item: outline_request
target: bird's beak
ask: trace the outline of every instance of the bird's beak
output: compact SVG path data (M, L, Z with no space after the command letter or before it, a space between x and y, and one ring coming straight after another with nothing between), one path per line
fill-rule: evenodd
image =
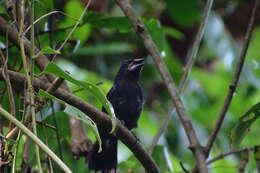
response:
M143 67L144 63L144 59L142 58L138 58L140 59L133 59L133 60L128 66L128 70L132 71L136 69L141 69Z

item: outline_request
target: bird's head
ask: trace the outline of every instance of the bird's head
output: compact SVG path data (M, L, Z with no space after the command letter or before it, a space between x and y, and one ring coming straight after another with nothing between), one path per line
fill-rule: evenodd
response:
M138 81L140 72L144 64L144 60L143 58L139 58L137 59L128 59L123 61L121 65L120 69L117 75L117 78L122 79L126 79L131 80Z

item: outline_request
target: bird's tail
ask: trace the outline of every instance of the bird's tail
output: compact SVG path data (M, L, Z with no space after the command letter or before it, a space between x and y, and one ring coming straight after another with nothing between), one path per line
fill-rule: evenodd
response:
M99 154L98 152L99 146L97 142L94 144L92 149L88 155L87 160L89 168L89 170L100 171L102 171L102 173L116 173L117 163L117 138L113 137L115 136L108 135L104 135L106 136L101 135L102 145L102 150Z

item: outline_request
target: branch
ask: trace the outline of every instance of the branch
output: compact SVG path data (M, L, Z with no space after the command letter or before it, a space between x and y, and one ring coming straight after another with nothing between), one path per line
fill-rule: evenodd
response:
M179 89L179 93L181 93L185 87L185 85L187 81L188 77L194 63L199 49L200 43L202 39L206 26L208 19L213 3L214 0L207 0L207 2L204 9L203 16L201 22L199 26L199 28L194 41L192 45L191 50L188 51L187 58L186 58L188 61L184 69L184 73L180 82Z
M146 48L153 58L154 61L158 68L162 78L170 94L172 101L175 106L180 119L182 124L184 128L190 144L190 148L192 151L197 161L198 167L200 173L207 173L207 165L206 165L204 153L198 139L192 124L186 112L183 104L178 94L178 90L175 84L172 79L170 74L161 57L158 49L154 43L150 35L144 25L139 18L135 13L133 9L127 0L116 0L117 3L131 22L135 31L142 39Z
M245 169L249 159L249 150L248 149L243 152L243 156L242 161L239 167L239 173L244 173L245 171Z
M230 156L230 155L239 153L243 152L247 150L254 150L255 147L246 147L246 148L235 150L225 153L223 153L219 155L214 158L210 159L207 163L208 165L216 161L224 158L225 157Z
M235 72L233 78L233 79L229 87L229 90L227 95L223 106L220 112L219 117L214 127L213 131L210 136L208 142L206 146L206 156L208 156L211 149L221 127L223 123L225 116L233 97L235 90L236 90L244 63L246 56L246 52L247 52L252 33L255 19L258 6L259 2L259 0L255 0L254 6L250 19L249 23L244 40L244 41L241 52L240 57L237 64L235 68Z
M180 94L182 93L184 89L190 72L195 61L202 37L204 33L205 29L208 19L212 6L214 0L207 0L207 2L204 9L203 16L201 20L200 25L193 44L192 45L191 49L188 53L187 58L186 58L188 61L184 69L184 72L182 76L180 84L178 89ZM176 110L175 109L174 107L171 112L167 114L162 123L160 127L158 132L154 138L150 147L150 153L152 153L154 147L158 142L158 141L168 126L169 121L170 123L172 112Z
M2 64L3 71L1 72L4 74L2 74L5 80L6 85L7 89L8 96L9 100L10 111L13 116L16 117L16 113L14 97L13 92L12 85L11 85L9 77L7 72L8 68L7 64L8 60L8 56L6 59L2 51L0 49L0 61ZM9 126L12 127L12 125Z
M87 115L100 127L101 127L109 133L110 132L112 123L110 118L108 115L85 102L63 89L58 88L53 94L56 97L73 106L77 108L83 112ZM126 128L118 122L117 126L117 130L114 132L116 137L122 141L134 154L137 158L142 164L148 173L160 173L159 169L154 162L151 157L140 144L136 141L136 137ZM11 71L8 71L9 74L11 82L17 86L24 86L25 77L19 73ZM34 79L33 81L33 85L36 90L38 89L42 89L46 91L47 91L47 89L51 87L51 84L45 82L45 83L38 79ZM2 72L2 68L0 68L0 80L3 80L1 73Z

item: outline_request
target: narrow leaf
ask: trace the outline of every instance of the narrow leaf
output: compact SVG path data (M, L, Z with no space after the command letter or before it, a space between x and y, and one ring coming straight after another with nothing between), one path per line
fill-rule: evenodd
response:
M94 84L87 82L80 81L72 77L55 64L53 63L49 63L46 67L42 73L43 74L52 74L59 77L64 79L78 86L83 88L93 94L101 103L112 119L112 128L110 132L111 134L115 129L117 120L115 115L114 110L110 102L109 102L104 94L100 88Z

